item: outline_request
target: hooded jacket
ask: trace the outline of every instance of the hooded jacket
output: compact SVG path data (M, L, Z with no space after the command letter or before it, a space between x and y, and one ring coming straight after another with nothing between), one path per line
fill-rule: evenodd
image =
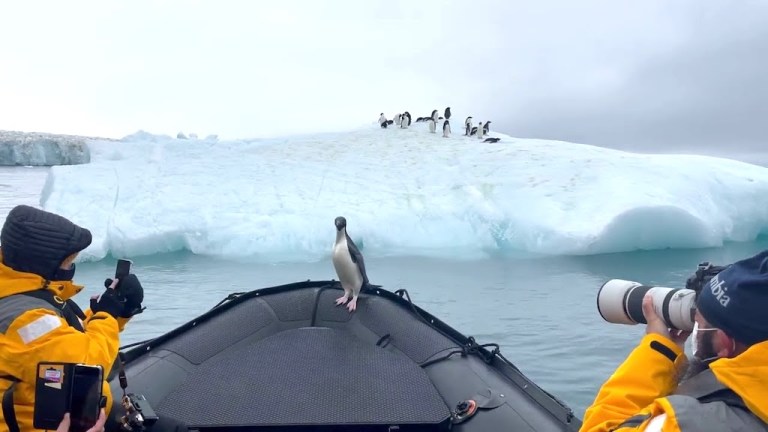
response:
M68 280L53 280L62 261L67 257L86 248L91 242L90 232L57 215L26 206L18 206L9 213L0 236L0 395L4 395L15 381L12 395L16 420L21 432L34 430L32 424L35 382L38 362L82 363L102 366L106 377L119 351L119 333L124 324L105 312L94 313L87 309L81 331L68 323L60 310L46 300L23 294L40 290L49 290L63 305L84 288ZM112 405L112 395L106 381L102 386L108 412ZM0 412L0 432L9 430L5 416Z
M725 389L729 389L737 395L746 409L728 405L723 402L708 402L700 400L697 396L705 396L677 387L677 372L686 359L681 349L670 340L659 335L650 334L645 336L624 362L604 384L593 403L586 411L580 431L588 432L629 431L697 432L760 431L768 430L765 425L768 421L768 364L765 360L768 356L768 341L756 344L734 358L723 358L710 363L709 371L701 372L703 379L709 374L714 376L713 382Z

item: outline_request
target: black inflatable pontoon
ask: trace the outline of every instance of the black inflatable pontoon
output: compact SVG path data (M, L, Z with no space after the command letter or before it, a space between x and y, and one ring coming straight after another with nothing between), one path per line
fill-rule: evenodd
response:
M123 352L127 392L143 396L161 419L176 419L199 431L281 430L432 431L577 431L581 423L568 407L533 383L500 354L496 344L480 345L413 304L405 290L392 292L379 288L360 295L355 313L333 303L341 289L335 281L307 281L231 295L208 312L158 338L137 344ZM127 411L119 404L122 393L116 366L109 380L115 400L107 430ZM150 431L159 432L164 421L159 421Z

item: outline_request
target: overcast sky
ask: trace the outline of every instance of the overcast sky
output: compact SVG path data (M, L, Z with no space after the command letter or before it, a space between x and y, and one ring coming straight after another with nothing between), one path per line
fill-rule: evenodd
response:
M79 1L2 2L0 10L0 129L39 131L120 137L140 130L175 135L179 130L234 139L350 128L374 121L383 110L389 118L407 109L416 117L450 105L456 118L455 132L468 114L479 120L493 120L492 128L516 136L560 139L637 150L703 146L714 149L734 146L753 149L768 147L768 0L656 0L490 0L454 1L450 0L206 1L183 0Z

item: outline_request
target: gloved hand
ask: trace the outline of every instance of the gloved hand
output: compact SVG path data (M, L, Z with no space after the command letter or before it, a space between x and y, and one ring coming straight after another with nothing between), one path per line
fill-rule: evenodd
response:
M125 308L125 304L115 290L116 289L108 288L99 296L95 296L90 299L90 307L93 313L96 313L102 311L107 313L115 318L121 317L124 313Z
M141 305L143 301L144 291L142 286L135 274L128 274L117 282L114 290L124 304L124 308L122 312L119 316L123 318L128 318L140 313L145 309ZM105 280L105 286L109 291L109 287L113 285L114 280L109 278Z

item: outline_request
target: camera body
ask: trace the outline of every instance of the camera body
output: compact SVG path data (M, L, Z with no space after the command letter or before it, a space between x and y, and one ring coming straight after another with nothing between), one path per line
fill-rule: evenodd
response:
M648 292L653 298L654 308L657 314L662 318L669 328L688 331L693 329L696 306L696 299L702 287L727 266L715 266L708 262L699 264L694 274L686 280L686 288L674 288L644 285L638 282L619 279L611 279L603 284L597 294L597 303L598 311L605 321L612 323L632 325L641 323L647 324L642 311L642 299Z
M695 273L686 280L686 288L694 291L698 293L702 288L706 284L715 276L728 266L716 266L708 262L704 262L699 264Z
M143 431L146 427L154 424L159 418L145 397L141 394L127 393L122 400L122 405L126 413L121 419L122 429L129 432Z

